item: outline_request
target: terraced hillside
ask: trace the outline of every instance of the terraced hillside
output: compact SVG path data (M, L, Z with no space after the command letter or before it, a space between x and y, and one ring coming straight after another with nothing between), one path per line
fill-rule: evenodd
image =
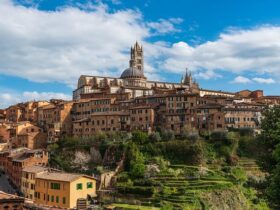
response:
M200 196L201 192L206 191L226 189L232 187L233 185L232 181L229 179L217 174L215 171L209 170L205 168L199 167L188 166L180 165L182 166L175 165L170 167L174 169L181 172L176 176L171 173L167 174L161 173L152 179L159 182L162 184L162 190L157 193L155 197L156 200L160 201L164 204L170 203L174 208L181 209L187 207L194 209L201 209L203 205L202 201L200 200Z
M171 165L169 169L161 172L152 177L149 178L150 185L148 187L146 183L136 182L131 186L129 186L124 183L118 183L118 190L121 192L137 192L141 191L141 193L146 192L150 193L146 193L147 197L143 198L135 198L135 202L136 202L142 205L159 206L171 205L175 209L203 209L205 205L201 199L202 192L207 192L215 190L221 190L228 189L234 186L233 181L229 178L226 177L223 173L202 167L191 166L181 165Z

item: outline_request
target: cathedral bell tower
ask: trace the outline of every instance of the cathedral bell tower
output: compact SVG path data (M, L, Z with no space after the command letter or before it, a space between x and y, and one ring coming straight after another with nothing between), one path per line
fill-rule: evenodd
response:
M130 68L135 68L143 72L144 70L144 65L143 54L143 50L142 46L139 45L137 41L134 46L135 47L131 47L131 53L130 64Z

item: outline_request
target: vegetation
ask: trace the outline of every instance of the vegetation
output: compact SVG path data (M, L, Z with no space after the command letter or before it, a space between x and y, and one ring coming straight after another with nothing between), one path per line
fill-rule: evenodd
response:
M263 130L261 134L258 138L259 148L261 148L260 153L260 163L264 169L270 173L270 175L266 192L268 197L273 205L273 208L278 209L280 208L280 106L266 110L264 114L264 118L262 121L262 130Z
M52 166L69 171L88 173L101 173L108 167L101 164L108 156L114 159L108 162L117 162L125 156L124 171L117 176L116 192L113 202L119 199L116 205L125 209L151 209L150 205L159 209L219 209L223 208L218 200L220 196L226 204L240 202L240 206L232 206L232 209L269 209L266 198L273 202L272 208L279 209L280 181L280 109L276 108L266 111L263 123L263 133L259 136L255 137L251 129L233 129L227 132L221 131L200 133L200 137L196 131L187 129L180 136L175 136L173 132L168 130L158 131L149 135L140 131L129 133L100 133L87 139L66 138L56 144L49 145ZM78 151L90 152L93 147L98 151L103 161L89 161L82 166L73 164L75 162L73 152ZM258 163L261 163L262 168L271 174L267 182L267 175L260 170ZM131 197L128 204L120 204L127 201L120 199L127 196ZM137 205L128 205L135 203L141 203L141 207Z

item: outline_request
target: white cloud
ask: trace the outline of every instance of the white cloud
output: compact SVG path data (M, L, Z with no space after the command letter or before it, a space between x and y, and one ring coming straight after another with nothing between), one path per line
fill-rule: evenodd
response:
M209 70L207 71L202 71L198 72L194 75L196 79L197 78L201 78L206 80L213 79L222 78L222 75L219 74L214 72L215 71Z
M271 78L253 78L252 80L258 83L265 84L274 84L275 82L276 81Z
M179 23L180 19L159 20L159 22L154 22L152 26L144 21L142 15L139 11L129 9L110 12L103 3L95 4L91 4L81 5L77 7L64 7L56 11L42 11L32 7L27 7L16 5L10 0L1 0L0 5L0 73L18 76L39 82L58 81L75 87L78 78L81 74L98 75L120 75L123 69L128 68L129 52L130 47L137 40L141 41L147 49L152 49L151 45L152 44L142 41L151 36L155 33L160 34L169 31L176 31L175 25ZM152 57L158 55L150 51L144 54L152 56L145 60L148 66L153 66L150 61Z
M63 93L47 92L35 92L37 91L30 92L26 91L21 94L21 93L14 92L10 92L0 93L0 108L7 108L8 106L22 102L31 101L45 100L56 99L71 100L71 96Z
M248 30L236 29L222 33L216 41L209 41L193 47L184 42L175 43L168 48L166 50L167 59L162 62L162 66L168 71L176 72L181 71L181 72L187 67L194 71L211 71L215 72L220 71L229 71L237 74L249 72L266 73L280 78L280 72L279 68L280 64L280 27L272 26L262 26Z
M232 83L241 84L247 84L253 82L251 80L245 77L241 76L237 76L232 82Z
M142 14L137 10L119 10L111 12L105 4L88 4L77 7L64 7L56 11L41 11L34 7L31 8L13 4L11 0L0 0L0 73L18 76L34 81L41 82L58 81L74 87L80 74L118 76L128 65L130 46L137 40L144 44L145 68L147 75L155 79L164 77L163 72L184 73L186 66L199 78L205 79L221 77L220 71L229 71L238 75L254 72L267 75L273 78L280 78L280 27L272 26L262 26L248 30L234 29L223 33L215 40L192 46L186 42L182 41L173 44L161 41L153 42L145 41L153 36L181 31L177 27L183 20L179 18L162 19L152 22L146 22ZM29 0L22 0L28 2L33 2Z
M165 19L161 19L157 22L151 22L147 24L150 28L155 30L156 32L156 34L164 34L172 32L179 32L180 30L176 28L176 24L178 24L182 23L183 20L180 18L171 18L167 20Z

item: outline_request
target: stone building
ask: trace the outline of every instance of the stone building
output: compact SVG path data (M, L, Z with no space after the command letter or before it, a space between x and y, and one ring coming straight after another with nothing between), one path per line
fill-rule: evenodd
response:
M48 168L42 166L36 165L32 165L34 166L30 166L24 167L22 171L21 184L20 188L25 198L27 198L31 200L35 199L34 195L35 191L35 179L37 175L46 171L48 171Z
M46 134L44 133L43 132L41 128L33 124L28 121L23 121L15 123L11 122L5 122L7 121L0 123L0 142L5 142L10 144L12 148L22 147L26 147L30 149L35 149L42 148L46 146Z
M102 113L94 113L92 114L87 118L79 120L73 122L73 136L76 137L89 137L99 132L122 131L130 131L130 120L129 113L127 112L104 112Z
M265 107L266 106L264 106L260 104L253 104L255 103L250 104L242 103L238 103L224 108L225 116L225 123L228 128L250 128L255 129L260 127L261 123L262 113Z
M48 162L48 155L46 151L42 150L30 150L26 148L19 148L17 149L9 151L1 152L0 153L0 165L6 173L8 176L10 180L16 187L20 188L21 184L22 171L24 167L35 165L46 165Z
M11 106L6 109L6 120L12 122L28 121L32 122L37 123L38 114L37 112L39 107L45 106L46 105L50 103L46 101L31 101L29 102L21 103L14 105Z
M35 204L45 205L51 207L57 207L70 209L74 209L77 205L77 201L82 198L87 200L88 196L95 197L96 195L96 179L92 177L86 175L78 174L74 174L59 172L45 172L37 174L35 181Z
M0 191L0 209L3 210L24 210L24 203L25 199L21 197L14 195L10 194Z
M109 77L94 76L90 76L82 75L79 79L77 89L73 93L73 99L78 100L82 98L88 98L87 95L88 95L92 98L100 97L113 96L118 97L119 100L127 100L133 98L144 96L153 95L157 89L171 90L177 88L184 88L189 90L191 88L198 89L198 84L192 81L191 75L187 73L185 77L181 82L177 83L173 83L152 81L148 81L144 74L144 52L143 47L137 43L131 49L129 65L129 68L125 69L119 78Z
M71 114L73 103L72 101L56 101L52 102L48 105L38 108L38 124L42 129L43 127L44 132L47 132L47 141L50 142L56 142L60 138L64 136L68 136L72 135L72 118Z

